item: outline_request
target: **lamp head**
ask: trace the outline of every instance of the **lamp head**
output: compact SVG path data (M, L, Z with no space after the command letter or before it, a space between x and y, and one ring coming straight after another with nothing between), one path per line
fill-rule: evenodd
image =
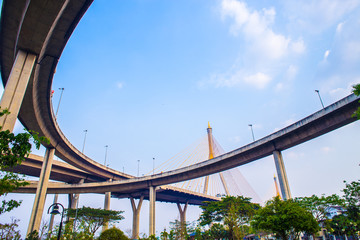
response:
M59 210L59 206L58 205L54 205L52 211L49 213L55 215L60 214Z

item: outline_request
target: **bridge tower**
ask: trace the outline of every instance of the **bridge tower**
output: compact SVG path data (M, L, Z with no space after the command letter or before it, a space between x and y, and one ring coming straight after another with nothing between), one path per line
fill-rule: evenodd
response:
M213 149L214 144L212 132L212 129L209 122L208 121L208 126L207 130L208 140L209 154L209 158L207 159L213 159L215 155L214 154L214 147ZM219 174L221 181L226 193L226 195L229 195L228 187L227 186L224 178L222 172L219 173ZM209 176L206 176L205 179L204 187L203 192L205 194L207 194L209 181Z

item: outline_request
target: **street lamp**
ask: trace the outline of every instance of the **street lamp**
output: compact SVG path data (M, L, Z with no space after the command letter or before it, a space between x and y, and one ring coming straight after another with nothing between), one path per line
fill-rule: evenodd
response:
M84 153L85 144L86 140L86 137L88 130L84 130L85 134L83 144L82 153Z
M255 141L254 133L253 130L253 126L252 128L253 125L252 124L248 124L248 125L251 129L253 141Z
M139 164L140 160L136 160L138 161L138 168L137 173L137 177L139 177Z
M154 174L155 162L155 158L153 158L153 176Z
M319 90L315 90L315 91L318 95L322 106L324 110L324 108L325 108L322 100L320 95Z
M64 211L64 208L62 204L58 203L53 203L48 209L48 214L55 215L60 214L59 207L60 206L62 207L61 218L58 234L57 240L60 240L62 227ZM52 210L50 213L50 209L52 208Z
M57 118L58 113L61 101L64 89L65 88L59 88L60 91L61 89L61 93L58 105L55 118Z
M106 150L105 151L105 158L104 165L106 166L107 153L108 145L105 145Z

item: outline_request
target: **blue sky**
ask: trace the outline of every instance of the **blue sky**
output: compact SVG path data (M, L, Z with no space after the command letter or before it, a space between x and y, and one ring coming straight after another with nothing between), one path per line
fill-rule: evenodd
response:
M208 121L210 121L214 136L227 152L252 142L252 136L248 124L252 123L256 140L322 109L315 89L319 89L324 104L328 105L350 94L352 85L360 82L360 0L252 1L228 0L166 1L154 0L112 1L98 0L93 3L74 32L61 57L53 83L53 105L56 112L61 92L57 88L64 88L57 121L66 136L80 151L83 147L84 129L88 130L84 154L103 164L105 156L105 145L108 145L107 161L111 167L135 175L137 174L137 160L140 160L140 175L151 171L154 157L157 165L167 160L205 135ZM344 187L343 180L351 181L359 179L359 165L358 142L356 138L360 131L359 123L357 122L326 135L283 152L284 159L293 196L303 196L338 193ZM273 159L269 157L238 168L261 198L265 201L271 197L275 170ZM176 205L158 203L157 231L160 231L178 216ZM124 230L131 227L130 201L112 199L112 207L126 211L126 219L118 225ZM80 205L103 207L101 195L80 198ZM13 214L3 215L2 220L32 207L33 197L25 195L11 195L25 200L22 207ZM140 231L148 233L148 207L146 202L142 207ZM196 220L199 212L195 207L189 211L188 220ZM26 222L29 217L25 215L21 222ZM51 202L52 196L48 196L47 205Z

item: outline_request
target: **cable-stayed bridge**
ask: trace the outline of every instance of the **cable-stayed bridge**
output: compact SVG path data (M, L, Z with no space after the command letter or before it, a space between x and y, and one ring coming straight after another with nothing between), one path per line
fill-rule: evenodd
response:
M232 168L232 169L222 172L198 178L172 184L175 187L209 195L219 197L228 195L235 196L241 196L251 197L254 202L262 202L260 198L244 177L238 168ZM212 133L212 129L209 122L207 130L207 135L204 136L196 142L154 168L154 169L145 175L150 175L154 173L161 173L192 165L197 164L221 155L225 153L225 151L214 137Z

